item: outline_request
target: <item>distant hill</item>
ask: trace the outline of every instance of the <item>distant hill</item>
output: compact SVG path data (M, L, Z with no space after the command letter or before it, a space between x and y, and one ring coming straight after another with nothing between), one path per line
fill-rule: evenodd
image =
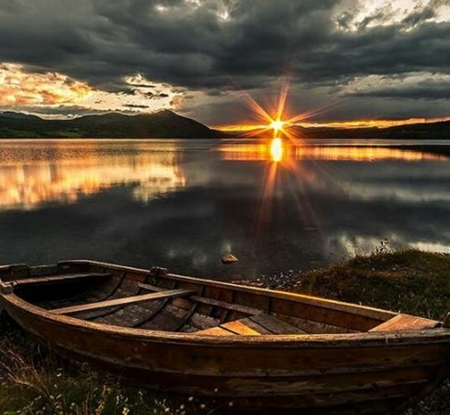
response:
M450 139L450 121L414 124L407 124L393 127L383 128L374 127L368 128L341 128L319 127L304 127L298 126L288 127L288 131L296 137L304 138L356 139L446 139ZM253 132L252 136L256 136Z
M68 120L46 120L37 116L13 112L0 112L0 138L220 138L235 137L239 135L235 132L225 132L212 129L192 119L180 116L170 110L165 110L151 114L127 115L117 113L111 113L100 115L90 115ZM450 139L450 121L443 122L414 124L403 125L386 128L353 128L303 127L299 126L289 127L290 132L295 136L300 138L385 139ZM270 133L266 132L259 137L269 137ZM255 137L254 132L251 136Z
M116 113L112 113L100 115L90 115L68 120L47 120L36 116L12 112L6 112L0 113L0 138L224 138L228 135L220 131L214 130L194 120L180 116L169 110L166 110L151 114L127 115Z

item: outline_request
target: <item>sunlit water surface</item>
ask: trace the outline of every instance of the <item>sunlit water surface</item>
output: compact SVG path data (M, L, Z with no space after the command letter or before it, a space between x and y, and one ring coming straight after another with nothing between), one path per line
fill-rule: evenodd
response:
M174 272L221 279L257 278L261 275L277 275L314 268L357 254L392 248L415 248L450 253L450 158L427 146L397 148L398 143L367 142L361 147L350 141L309 141L295 145L282 141L208 140L1 140L0 148L0 263L49 263L64 259L86 258L147 268L157 264ZM233 253L240 261L232 265L222 265L220 259L225 253ZM450 141L438 142L449 150Z

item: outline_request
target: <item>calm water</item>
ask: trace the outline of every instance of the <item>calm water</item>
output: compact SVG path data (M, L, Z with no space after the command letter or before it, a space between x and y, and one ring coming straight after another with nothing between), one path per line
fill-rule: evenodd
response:
M309 269L360 253L377 250L385 240L393 247L413 247L450 253L450 158L430 153L424 145L421 151L379 146L380 142L358 147L350 142L319 141L296 146L278 142L218 140L114 140L58 140L46 141L2 140L0 147L0 263L47 263L69 258L87 258L142 267L163 266L174 272L224 279L245 278ZM230 266L221 265L220 258L225 253L233 253L240 261Z

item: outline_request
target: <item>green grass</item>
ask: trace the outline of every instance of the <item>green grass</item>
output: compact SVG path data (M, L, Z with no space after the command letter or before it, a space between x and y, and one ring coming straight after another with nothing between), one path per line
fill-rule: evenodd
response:
M67 362L52 354L16 329L0 340L0 415L168 415L203 415L217 413L215 404L192 397L177 397L155 392L126 383L104 373L97 372L85 365Z
M390 253L380 253L367 256L358 256L345 262L307 273L298 277L294 284L293 290L299 292L356 303L403 312L441 320L450 309L450 254L438 254L413 250L406 250Z
M94 371L84 365L70 364L50 354L16 329L0 340L0 415L157 415L170 414L176 415L227 414L212 403L191 398L182 398L156 393L121 382L116 379ZM438 254L410 250L390 253L383 252L367 256L358 256L348 261L315 271L291 276L287 282L283 279L283 289L289 288L294 291L405 312L431 318L440 319L450 310L450 255ZM448 381L430 396L403 415L450 415L450 385Z
M0 138L31 138L29 137L38 138L46 136L38 132L34 131L25 130L13 129L4 128L0 127Z
M403 312L433 319L442 320L450 310L450 254L439 254L414 250L405 250L396 252L382 252L366 256L358 256L342 263L332 265L326 268L299 275L292 283L292 290L298 292L356 303ZM448 379L442 386L413 408L407 411L405 415L450 415L450 383Z

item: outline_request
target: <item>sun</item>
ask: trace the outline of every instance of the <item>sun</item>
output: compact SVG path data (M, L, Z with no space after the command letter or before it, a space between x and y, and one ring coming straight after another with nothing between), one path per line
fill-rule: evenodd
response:
M284 127L285 122L280 120L275 120L270 123L270 128L271 128L276 131L278 131Z

